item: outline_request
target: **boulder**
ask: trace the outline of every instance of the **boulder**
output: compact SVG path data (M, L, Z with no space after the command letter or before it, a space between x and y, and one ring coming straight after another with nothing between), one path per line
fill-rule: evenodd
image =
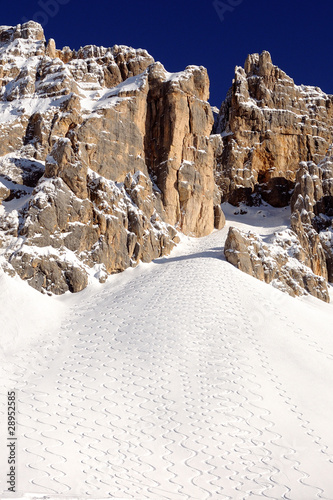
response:
M247 233L234 227L230 227L225 245L224 252L227 261L232 264L240 270L258 279L267 283L271 283L277 288L288 293L292 296L299 296L308 293L326 302L329 302L329 295L326 280L322 277L317 275L307 266L298 260L299 255L303 252L296 234L292 230L287 230L277 233L270 244L265 244L259 236L251 232Z

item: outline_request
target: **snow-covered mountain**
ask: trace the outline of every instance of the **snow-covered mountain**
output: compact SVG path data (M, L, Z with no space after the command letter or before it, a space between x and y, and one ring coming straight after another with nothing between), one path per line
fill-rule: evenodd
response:
M307 292L328 301L327 281L333 253L331 244L332 174L329 146L332 140L332 98L316 88L294 85L293 81L273 64L268 53L249 56L244 69L237 67L233 85L214 122L213 111L207 101L209 97L209 80L204 67L189 66L182 72L170 74L144 50L120 46L110 48L87 46L75 51L68 48L57 49L54 40L45 41L42 27L33 21L14 27L0 27L1 84L0 105L0 172L2 267L11 275L17 274L38 290L57 294L80 291L95 278L103 282L109 275L169 253L179 240L178 231L193 236L205 236L215 228L222 229L225 220L220 206L221 198L235 203L259 204L263 200L275 206L284 206L290 203L301 161L311 161L313 165L326 158L325 173L316 184L316 193L298 179L298 198L293 203L292 231L296 240L292 254L285 248L287 260L280 260L281 273L270 273L265 259L262 263L263 273L244 263L232 232L228 241L230 261L243 270L296 294ZM300 216L304 207L309 215L306 221ZM301 263L291 265L289 255ZM313 219L317 217L326 223L318 225ZM325 229L322 239L317 233ZM245 247L251 245L245 237Z
M17 274L37 290L58 294L80 291L95 279L103 282L109 275L169 253L179 240L178 232L195 236L203 236L223 227L225 221L220 202L259 204L263 200L275 206L287 206L294 192L292 227L293 252L284 247L285 255L276 265L283 270L279 273L270 272L266 260L259 256L262 272L244 262L233 231L228 241L230 261L240 269L295 294L307 292L328 301L327 280L331 280L332 244L332 165L329 147L332 141L332 99L317 88L294 85L293 80L273 64L268 53L249 55L244 69L237 67L233 84L214 122L213 111L209 104L209 80L204 67L190 66L180 73L170 74L144 50L120 46L110 48L87 46L76 51L69 48L57 49L54 40L45 41L42 27L33 21L15 27L1 26L0 31L1 82L0 105L0 134L1 266L11 275ZM310 179L313 168L322 173L311 189L296 176L303 161L312 162L300 168L308 170ZM247 248L251 241L242 238ZM280 241L289 241L287 233Z
M210 233L214 227L214 203L219 214L219 200L214 202L213 150L209 136L213 121L211 109L207 101L209 84L206 69L192 66L177 74L170 74L144 50L120 46L110 48L87 46L75 52L67 48L58 51L52 39L46 44L41 26L32 21L21 26L0 28L1 86L0 159L2 211L2 246L8 272L17 273L36 289L58 294L67 291L79 291L87 285L89 277L104 280L109 274L168 253L178 240L177 229L198 236Z
M333 379L332 296L333 266L333 203L332 98L317 88L297 85L272 62L268 52L248 56L244 68L237 67L231 89L219 111L209 105L209 79L204 67L191 66L171 75L144 50L120 46L57 49L54 40L46 41L40 24L29 22L22 25L0 27L0 317L3 325L0 336L0 497L39 499L104 498L186 500L267 498L296 500L333 499L333 405L330 396ZM8 480L15 483L15 493L9 490ZM15 420L15 439L9 434Z

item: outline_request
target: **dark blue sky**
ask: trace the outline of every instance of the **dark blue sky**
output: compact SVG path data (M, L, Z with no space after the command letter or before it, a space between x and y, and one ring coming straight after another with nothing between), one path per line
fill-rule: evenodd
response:
M273 63L279 66L298 83L320 86L326 93L333 93L332 36L333 2L329 0L220 0L219 14L214 7L213 0L170 0L163 2L149 0L137 1L112 1L98 0L86 2L82 0L17 0L3 3L1 7L1 24L11 25L33 19L43 24L47 38L55 38L58 49L65 45L75 48L89 44L109 46L123 44L147 49L156 60L160 60L169 72L179 71L191 64L207 66L211 82L211 104L220 106L232 81L235 65L243 65L247 54L267 50L271 52Z

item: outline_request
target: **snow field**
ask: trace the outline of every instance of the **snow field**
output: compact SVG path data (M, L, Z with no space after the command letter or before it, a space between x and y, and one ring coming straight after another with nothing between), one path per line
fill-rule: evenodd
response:
M75 497L141 499L244 499L248 498L295 499L333 498L333 403L330 397L333 378L332 306L310 297L294 299L240 272L225 261L222 250L228 227L198 240L185 238L170 256L111 277L105 285L92 285L79 294L49 298L36 292L23 283L3 276L2 315L7 311L6 331L1 340L3 348L1 411L6 414L6 390L16 388L18 407L18 497L69 498ZM271 220L278 230L286 224L279 211L274 219L251 212L246 216L234 216L243 229L246 222L269 238ZM1 446L0 471L7 470L5 449ZM2 472L0 487L3 499L9 497ZM8 335L15 325L17 343L12 346ZM1 418L1 443L6 439L5 419ZM10 299L15 307L8 310Z

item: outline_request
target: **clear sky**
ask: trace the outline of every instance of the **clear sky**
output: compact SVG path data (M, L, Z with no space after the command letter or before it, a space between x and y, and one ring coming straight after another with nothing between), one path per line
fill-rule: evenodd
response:
M43 24L46 38L55 38L58 49L68 44L72 49L91 44L110 46L120 44L144 48L157 60L161 61L169 72L179 71L191 64L206 66L211 82L211 104L220 106L232 81L235 65L243 65L247 54L264 50L270 51L274 62L298 83L320 86L325 92L333 94L332 38L333 0L217 0L194 0L170 0L163 2L149 0L133 1L91 0L14 0L1 3L1 24L12 25L32 19Z

